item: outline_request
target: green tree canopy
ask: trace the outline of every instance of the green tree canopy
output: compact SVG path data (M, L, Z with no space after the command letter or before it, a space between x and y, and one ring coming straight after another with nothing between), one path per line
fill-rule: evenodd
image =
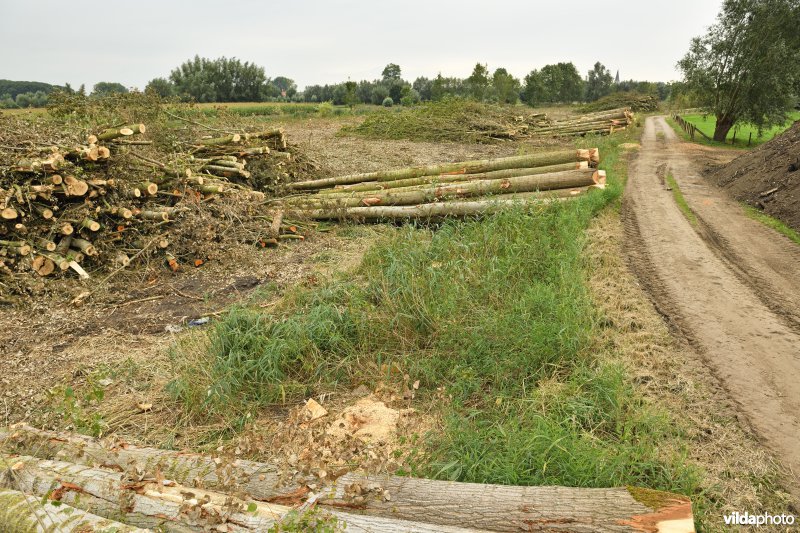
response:
M498 102L510 104L516 104L519 98L520 83L518 79L509 74L505 68L497 68L493 74L492 83Z
M279 76L271 80L271 83L277 88L279 92L287 97L293 97L297 92L297 85L294 80L284 76Z
M157 94L163 98L173 96L175 92L175 87L169 80L159 77L152 80L145 86L145 91L151 91Z
M582 100L584 90L584 83L574 64L561 62L557 64L546 65L540 70L533 70L525 78L525 83L522 93L523 101L531 105L537 105L543 103L570 102Z
M170 79L174 85L178 95L185 99L193 99L199 102L219 102L260 101L265 94L264 90L267 80L263 67L247 62L243 62L236 58L219 58L213 60L197 56L184 63L170 73Z
M471 95L475 100L482 101L486 98L490 84L488 66L477 63L474 68L472 73L466 81Z
M114 82L99 82L94 85L92 92L92 96L105 96L113 94L123 94L128 92L128 90L125 86L120 83Z
M389 63L382 71L382 77L383 81L396 80L401 80L401 69L399 65L393 63Z
M589 71L586 83L586 100L591 102L596 100L611 93L613 88L613 78L609 70L603 64L598 61L594 65L593 69Z
M693 39L687 54L678 64L683 73L686 86L692 93L695 100L716 116L715 140L724 142L729 131L737 122L744 121L760 127L786 122L786 113L797 100L797 91L800 84L800 0L725 0L716 22L704 36Z

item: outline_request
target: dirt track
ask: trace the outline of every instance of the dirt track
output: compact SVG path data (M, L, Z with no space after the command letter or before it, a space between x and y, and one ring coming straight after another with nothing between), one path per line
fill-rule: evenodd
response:
M633 165L625 195L624 215L630 261L639 278L649 291L659 310L689 341L717 375L752 427L785 465L787 481L796 500L800 501L800 345L800 280L796 274L800 259L800 248L776 232L745 216L741 208L720 190L704 181L693 161L700 147L680 141L662 117L649 117L646 122L641 151ZM679 209L664 181L667 172L673 175L698 219L694 227Z

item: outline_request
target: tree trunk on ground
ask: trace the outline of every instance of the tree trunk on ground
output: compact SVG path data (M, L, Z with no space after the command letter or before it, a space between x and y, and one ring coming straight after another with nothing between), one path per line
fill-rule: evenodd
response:
M20 533L60 531L113 531L117 533L145 533L150 530L140 529L88 513L82 510L59 503L43 502L42 498L31 496L11 489L0 489L0 530L6 533Z
M713 141L725 142L729 132L736 122L735 118L729 115L724 115L720 116L717 116L717 119L713 137Z
M332 209L363 206L386 205L400 206L405 205L415 205L455 198L463 198L496 194L506 194L588 186L600 182L600 172L593 169L584 169L529 176L518 176L504 179L482 180L444 184L440 186L432 186L411 190L396 190L352 193L350 197L318 198L314 197L300 198L287 202L291 207Z
M686 527L674 531L689 531L693 527L691 503L689 499L678 495L656 491L629 488L594 489L562 487L525 487L452 482L392 476L367 476L349 473L338 479L336 484L320 503L324 505L346 504L359 497L363 499L364 510L372 515L408 519L435 524L462 526L466 524L476 529L507 532L544 530L600 532L611 531L669 531L670 521L680 521ZM390 496L388 502L384 495L387 491Z
M486 160L477 160L399 169L341 176L290 184L289 188L297 190L310 189L317 189L339 185L357 183L369 181L390 181L451 173L470 174L517 168L534 167L582 161L587 161L594 163L599 162L599 152L596 148L589 150L564 150L556 152L540 153Z

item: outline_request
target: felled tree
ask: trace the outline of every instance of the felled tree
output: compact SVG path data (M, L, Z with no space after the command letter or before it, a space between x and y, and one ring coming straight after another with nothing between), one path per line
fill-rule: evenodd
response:
M787 118L786 114L796 100L796 91L800 77L800 0L725 0L716 22L704 36L693 39L687 54L678 64L684 75L685 82L698 103L716 116L716 124L713 139L724 142L730 129L740 122L749 122L761 128L785 122Z

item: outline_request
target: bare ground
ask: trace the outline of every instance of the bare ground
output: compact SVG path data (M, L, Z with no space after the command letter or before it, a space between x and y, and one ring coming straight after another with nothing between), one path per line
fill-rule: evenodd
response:
M795 276L800 250L787 239L745 216L740 207L726 197L724 192L705 183L698 173L696 146L680 142L662 117L647 118L641 151L633 166L626 190L624 216L627 250L633 268L653 299L658 309L700 354L761 440L773 451L782 463L785 480L796 500L800 497L797 474L800 470L800 414L800 337L797 323L800 298L800 283ZM673 175L698 219L697 228L693 226L676 205L662 179L667 172Z

